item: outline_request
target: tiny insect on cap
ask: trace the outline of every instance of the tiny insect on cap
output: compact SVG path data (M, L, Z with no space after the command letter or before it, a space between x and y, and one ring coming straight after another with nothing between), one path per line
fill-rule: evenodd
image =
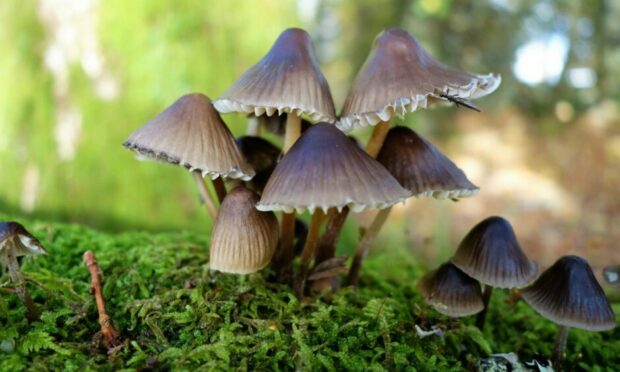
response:
M538 268L536 264L528 259L520 247L511 224L505 218L494 216L486 219L475 226L465 237L461 242L454 256L451 261L460 269L470 276L484 284L500 288L519 288L527 285L535 279L538 273Z
M279 227L275 215L271 212L261 212L254 207L258 199L258 195L244 187L240 186L235 188L228 193L222 203L215 221L211 238L209 268L227 273L248 274L256 272L269 264L277 246L279 238Z
M393 28L384 31L375 38L374 46L358 74L346 99L337 126L346 131L371 125L375 125L382 121L388 121L395 115L402 115L441 102L451 102L446 96L455 97L463 103L468 99L475 99L491 93L499 86L501 79L497 74L479 75L457 70L446 66L426 52L414 37L404 30Z
M478 194L479 188L469 181L464 172L434 146L411 129L401 126L395 126L389 131L377 159L398 180L401 185L412 192L413 196L417 197L432 196L438 199L456 199Z
M41 245L40 241L26 230L23 225L13 221L6 222L0 222L0 253L13 248L15 256L26 256L43 254L47 254L46 249Z
M452 317L461 317L476 314L484 309L480 284L479 282L464 273L451 263L443 263L439 268L428 273L419 280L417 287L426 302L442 314Z
M331 124L319 123L308 129L293 146L278 164L265 188L257 208L261 210L279 210L289 213L296 211L300 213L308 209L312 214L318 208L325 212L332 207L340 210L348 206L352 211L357 212L368 209L382 209L403 201L410 196L410 192L402 188L396 179L378 162L371 158L343 133Z
M336 121L335 109L327 81L321 72L313 51L312 40L306 31L295 28L284 30L267 54L258 62L248 70L219 98L214 103L216 109L222 113L239 112L271 116L275 114L294 113L299 116L306 115L317 121L323 121L332 123Z
M613 329L616 325L616 319L609 302L586 260L576 256L564 256L542 274L532 285L521 290L524 300L544 317L560 325L594 331L603 331Z
M182 97L160 114L134 132L123 145L127 148L137 153L138 157L147 159L180 165L192 171L196 170L213 179L219 177L248 180L254 176L254 171L241 154L230 131L220 117L207 96L199 93L193 93Z

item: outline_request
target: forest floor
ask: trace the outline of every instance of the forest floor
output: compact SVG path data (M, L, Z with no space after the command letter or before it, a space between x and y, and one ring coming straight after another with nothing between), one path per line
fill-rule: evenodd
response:
M247 276L228 275L208 270L208 236L186 232L157 234L142 232L110 234L79 226L35 221L21 221L48 249L50 255L23 259L23 268L32 296L42 312L41 320L30 324L25 319L25 310L14 294L6 276L0 278L0 371L36 370L117 370L121 369L186 370L406 370L488 370L492 365L513 362L512 371L551 354L557 326L541 317L525 303L507 291L494 291L484 331L474 327L472 319L454 320L441 315L426 306L414 286L424 271L407 249L386 249L371 255L363 269L359 287L342 289L332 296L321 295L299 301L288 287L266 281L269 271ZM620 371L620 327L612 331L600 333L570 330L565 370ZM90 277L81 257L87 249L95 252L104 275L103 291L109 312L121 334L121 345L108 353L99 345L97 311L94 299L89 293ZM615 313L620 315L620 293L609 293ZM508 359L496 354L509 354ZM429 336L421 334L433 330Z

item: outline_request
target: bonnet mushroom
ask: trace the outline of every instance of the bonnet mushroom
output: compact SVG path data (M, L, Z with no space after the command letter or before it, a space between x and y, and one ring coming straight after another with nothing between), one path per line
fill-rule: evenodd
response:
M235 143L233 136L212 105L208 97L199 93L194 93L183 96L161 113L138 129L124 142L123 146L137 153L139 159L144 158L183 166L191 172L196 181L209 213L214 218L217 211L205 184L203 177L208 176L212 179L221 203L227 191L221 178L249 180L254 176L255 172L246 161Z
M0 222L0 263L5 271L7 270L10 278L15 286L15 290L17 294L26 307L27 312L26 316L29 322L32 322L40 319L40 314L35 305L27 289L26 284L20 269L17 257L22 256L33 256L43 254L47 254L47 252L38 239L31 234L20 224L16 222L11 221L7 222Z

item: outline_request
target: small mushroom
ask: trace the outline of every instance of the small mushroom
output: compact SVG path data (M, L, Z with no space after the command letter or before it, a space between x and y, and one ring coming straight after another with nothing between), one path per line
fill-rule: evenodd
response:
M486 310L493 288L521 288L532 282L538 274L538 268L536 264L528 259L520 247L511 224L505 218L494 216L486 219L475 226L460 243L456 252L451 260L453 264L468 275L485 285L483 297L485 308L478 316L476 323L479 328L483 327L486 314Z
M165 162L183 166L192 172L208 210L213 218L216 213L215 204L206 188L203 177L209 176L212 180L221 203L227 191L221 178L249 180L254 176L255 172L247 163L235 143L233 136L212 105L208 97L199 93L192 93L179 98L176 102L150 121L135 131L123 144L127 148L137 153L139 158Z
M262 138L253 136L243 136L236 139L237 145L247 161L256 172L255 176L246 183L257 193L261 194L281 155L280 149L275 146L270 142Z
M461 317L473 315L478 313L484 309L484 305L480 286L479 282L464 273L451 263L449 262L443 264L437 269L430 272L423 276L419 281L417 287L426 302L439 312L450 317Z
M564 256L556 261L552 266L542 273L538 279L531 285L521 290L524 300L529 304L542 316L560 325L552 358L553 363L557 366L561 363L566 345L569 328L573 327L591 331L604 331L613 329L616 325L615 316L604 292L595 277L587 261L577 256Z
M40 314L28 292L25 281L22 275L17 257L22 256L31 256L43 254L47 254L47 252L38 239L31 234L20 224L16 222L11 221L7 222L0 222L0 262L4 270L8 270L9 276L15 287L16 292L26 307L27 311L26 315L29 322L35 321L40 319Z
M288 213L310 211L312 219L302 255L302 262L300 278L297 289L300 296L303 292L303 285L309 264L313 256L317 237L323 216L331 208L341 210L346 207L355 212L371 209L382 209L406 199L409 195L380 163L368 156L340 131L332 125L325 123L320 123L308 129L278 164L267 184L257 206L259 210L283 211ZM282 252L284 256L292 252Z
M276 249L279 237L278 224L276 217L272 212L263 212L256 210L255 205L259 199L257 194L242 186L238 186L229 192L223 202L216 218L211 238L209 268L227 273L248 274L256 272L269 264Z

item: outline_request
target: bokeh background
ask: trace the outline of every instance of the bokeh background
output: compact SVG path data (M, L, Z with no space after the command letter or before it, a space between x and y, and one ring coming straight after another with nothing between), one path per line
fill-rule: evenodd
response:
M402 27L417 37L428 51L449 65L478 73L499 72L504 80L497 92L476 102L482 113L451 107L419 111L395 121L417 129L456 162L481 189L479 196L460 201L412 200L395 210L376 247L379 252L395 244L408 246L427 266L448 258L463 235L482 218L495 214L511 219L524 248L544 265L552 263L559 254L572 253L587 257L596 268L620 260L620 106L620 2L609 0L523 0L486 0L467 2L452 0L266 0L262 1L146 0L2 0L0 4L0 211L14 215L81 223L107 230L146 229L154 231L184 229L209 231L210 221L200 204L192 179L184 169L136 160L121 144L129 134L183 94L198 91L215 98L267 51L280 32L287 27L303 27L312 35L317 53L339 108L351 84L375 37L384 27ZM371 213L351 219L340 247L349 250L357 238L357 226L369 220ZM224 118L237 136L245 131L245 118L228 114ZM353 134L365 140L370 132L361 130Z

